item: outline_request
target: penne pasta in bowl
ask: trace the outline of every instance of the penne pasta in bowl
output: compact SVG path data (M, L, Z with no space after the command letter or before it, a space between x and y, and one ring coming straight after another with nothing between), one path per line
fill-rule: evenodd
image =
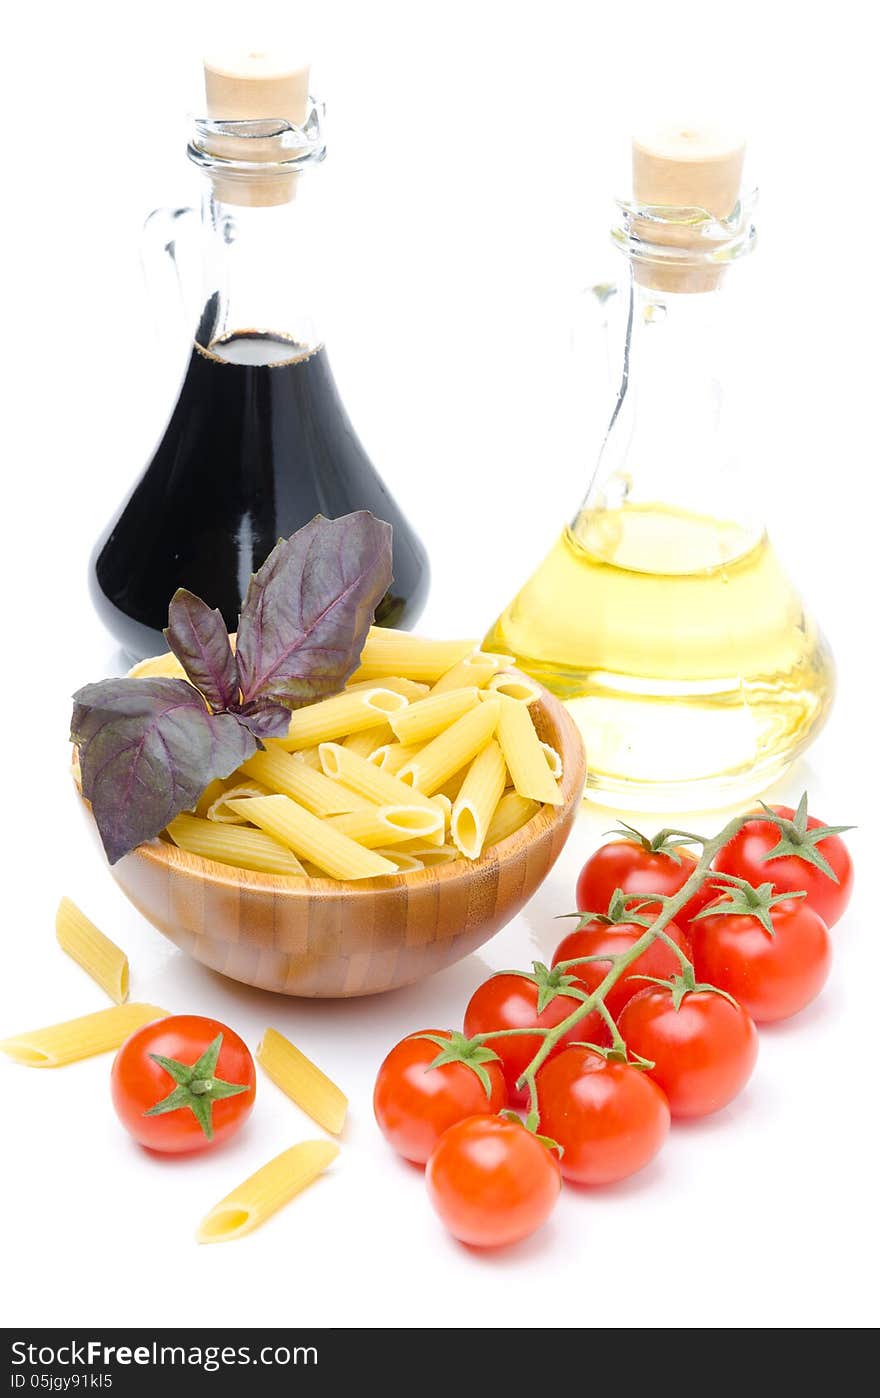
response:
M296 996L343 997L370 994L413 982L472 952L509 921L543 882L565 841L581 797L586 767L579 733L564 707L502 656L482 653L472 642L431 640L375 627L369 632L357 667L342 692L292 710L288 731L270 738L226 778L214 782L194 808L173 818L160 836L139 845L112 866L113 875L135 906L172 941L213 969L248 984ZM131 676L175 678L184 673L172 654L137 665Z

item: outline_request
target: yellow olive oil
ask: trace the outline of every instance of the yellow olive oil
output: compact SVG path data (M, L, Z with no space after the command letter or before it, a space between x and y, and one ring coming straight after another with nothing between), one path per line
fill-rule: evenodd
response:
M548 556L497 621L484 642L489 649L514 654L517 664L566 701L584 736L588 766L588 794L613 804L658 809L685 809L748 798L769 784L820 729L833 699L834 671L828 647L782 569L765 534L752 536L741 526L650 504L628 505L612 510L586 510L562 535Z

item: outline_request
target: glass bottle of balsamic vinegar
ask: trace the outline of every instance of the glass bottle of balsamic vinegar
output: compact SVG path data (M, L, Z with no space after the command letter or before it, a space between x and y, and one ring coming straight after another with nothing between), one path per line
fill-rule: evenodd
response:
M783 570L736 469L740 437L752 449L748 420L732 392L747 357L747 339L736 333L738 260L753 248L753 198L740 197L743 145L705 129L676 124L633 144L633 200L622 202L614 239L626 259L619 386L598 463L583 503L544 561L499 617L485 641L489 648L514 654L519 665L564 699L583 732L588 764L587 796L616 806L648 810L692 810L750 798L778 777L821 728L833 700L834 669L827 643Z
M152 460L94 551L90 567L91 594L100 616L127 654L138 657L163 651L168 604L177 586L186 586L219 610L232 631L249 578L276 544L320 512L329 518L365 508L393 525L393 584L375 615L378 624L411 627L423 607L430 579L425 550L360 444L337 391L327 355L309 311L310 266L303 238L309 168L325 157L320 111L308 94L309 67L280 65L264 54L252 54L233 63L205 64L208 118L196 120L187 155L208 178L200 218L191 210L160 210L147 221L152 245L185 283L186 258L180 230L196 223L195 292L189 287L193 323L191 352L176 405Z

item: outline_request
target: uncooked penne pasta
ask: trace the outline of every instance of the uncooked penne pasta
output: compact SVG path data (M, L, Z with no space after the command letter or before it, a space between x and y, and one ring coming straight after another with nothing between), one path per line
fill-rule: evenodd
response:
M388 724L384 724L380 727L367 729L360 732L354 733L343 739L341 745L356 755L366 759L370 758L376 748L393 740L393 733Z
M492 677L487 684L487 691L500 694L525 704L530 705L540 698L540 686L525 676L500 672Z
M216 779L210 782L201 795L194 808L194 814L201 817L207 817L210 809L221 799L223 794L236 779L232 778Z
M331 877L342 880L356 880L396 873L393 864L359 845L285 795L272 795L267 797L251 798L247 803L249 818L263 830L292 849L300 858L307 859Z
M547 761L548 767L555 780L560 781L563 775L563 765L561 756L557 750L551 744L541 741L540 745Z
M270 1027L265 1030L256 1051L256 1058L270 1078L297 1105L325 1130L338 1135L344 1126L348 1105L347 1098L332 1080L325 1075L316 1065L280 1032Z
M428 841L435 835L442 844L445 831L444 813L438 808L431 812L427 807L411 805L373 807L329 818L328 823L334 828L366 848L375 849L417 838Z
M418 842L414 842L404 847L396 847L394 853L417 857L423 867L427 868L460 860L461 856L459 851L455 846L448 844L433 846Z
M452 775L434 794L432 799L437 800L440 796L444 797L452 804L456 798L469 768L465 765L457 772Z
M428 797L372 763L356 756L342 746L332 743L323 743L320 749L324 773L349 787L359 795L378 805L420 805L435 809Z
M292 754L295 760L299 761L317 771L321 771L322 769L318 747L316 744L307 748L297 750ZM268 740L266 746L268 750L283 750L274 746L273 740Z
M507 771L500 747L493 738L472 762L453 807L450 827L453 843L469 860L478 858L484 847L487 831L504 789Z
M381 682L383 688L390 689L406 698L412 702L427 696L431 692L428 684L397 676L383 676ZM350 683L346 687L346 691L350 692L375 687L376 682L373 678Z
M432 687L431 694L437 694L465 687L483 687L497 671L513 664L513 657L483 652L477 652L471 655L466 656L442 676Z
M318 771L299 761L291 754L277 748L257 752L242 765L240 771L262 783L272 793L280 793L293 799L315 815L322 817L351 811L364 805L364 800L343 785L330 779L323 771ZM241 810L241 806L234 806L233 810Z
M168 1015L168 1011L152 1005L134 1002L128 1002L78 1018L14 1036L0 1042L0 1050L22 1065L38 1068L58 1067L103 1053L117 1050L130 1035L143 1026Z
M186 678L186 674L182 665L175 655L170 651L160 656L143 659L128 671L128 678Z
M393 775L419 751L419 745L407 745L397 742L388 742L375 749L368 755L367 760L372 764Z
M214 1243L232 1240L253 1231L318 1177L339 1154L339 1146L327 1140L314 1140L301 1142L278 1155L240 1184L205 1216L198 1228L196 1238L200 1243Z
M499 720L500 701L497 697L490 699L470 710L430 742L407 764L400 770L397 780L410 784L423 793L430 795L439 790L450 777L473 759L492 737ZM545 759L540 755L543 768L548 777Z
M426 867L426 862L417 855L411 852L405 852L396 847L390 848L380 848L376 851L395 865L397 870L398 874L418 871Z
M407 709L391 716L389 723L394 734L400 742L410 745L422 745L446 729L462 715L478 703L478 691L476 686L434 694L413 704L408 705Z
M276 745L288 751L303 748L345 737L352 733L381 725L393 713L407 706L409 701L403 696L377 685L363 690L347 691L299 709L292 714L290 728L287 736L273 740Z
M204 820L184 813L176 817L167 828L168 834L178 847L194 855L234 867L283 876L302 877L306 870L288 847L260 829L254 829L244 824L234 825ZM233 806L233 813L239 813L242 819L252 819L246 808L250 801L263 798L249 797L238 801L238 812Z
M61 948L86 971L99 986L119 1005L127 1001L129 990L129 966L126 954L93 924L69 898L62 896L56 914L56 937Z
M242 781L226 787L203 814L208 820L223 824L241 825L248 823L245 816L227 806L226 801L227 796L238 799L267 794L268 788L255 781ZM196 815L201 814L196 807Z
M470 640L438 641L411 635L407 632L385 628L372 627L369 633L360 658L360 665L351 678L354 683L364 680L401 676L433 684L463 657L475 651L475 643Z
M500 703L500 715L497 721L497 737L515 788L520 795L549 804L560 805L562 799L548 766L547 761L526 704L504 695L499 695L496 702ZM488 707L488 702L481 707Z
M486 835L485 848L499 843L530 820L541 807L538 802L522 796L512 790L502 796L497 806Z

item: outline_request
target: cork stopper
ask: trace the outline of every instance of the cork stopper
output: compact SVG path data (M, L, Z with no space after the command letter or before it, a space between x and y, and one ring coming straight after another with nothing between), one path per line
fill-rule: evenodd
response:
M301 59L265 50L255 50L205 57L204 68L207 115L213 120L285 120L296 126L304 125L308 109L310 65ZM296 196L297 173L291 172L262 179L252 176L245 180L214 175L215 192L224 202L242 205L269 205L288 202ZM278 138L255 139L245 138L217 137L211 144L211 152L226 159L273 163L279 159Z
M634 136L632 143L633 196L636 204L704 210L717 219L727 219L734 210L740 194L745 147L743 138L706 123L671 122ZM663 263L638 262L635 275L641 283L663 291L708 291L717 286L723 272L722 266ZM712 244L685 224L665 226L653 224L643 226L642 235L647 242L708 253Z

